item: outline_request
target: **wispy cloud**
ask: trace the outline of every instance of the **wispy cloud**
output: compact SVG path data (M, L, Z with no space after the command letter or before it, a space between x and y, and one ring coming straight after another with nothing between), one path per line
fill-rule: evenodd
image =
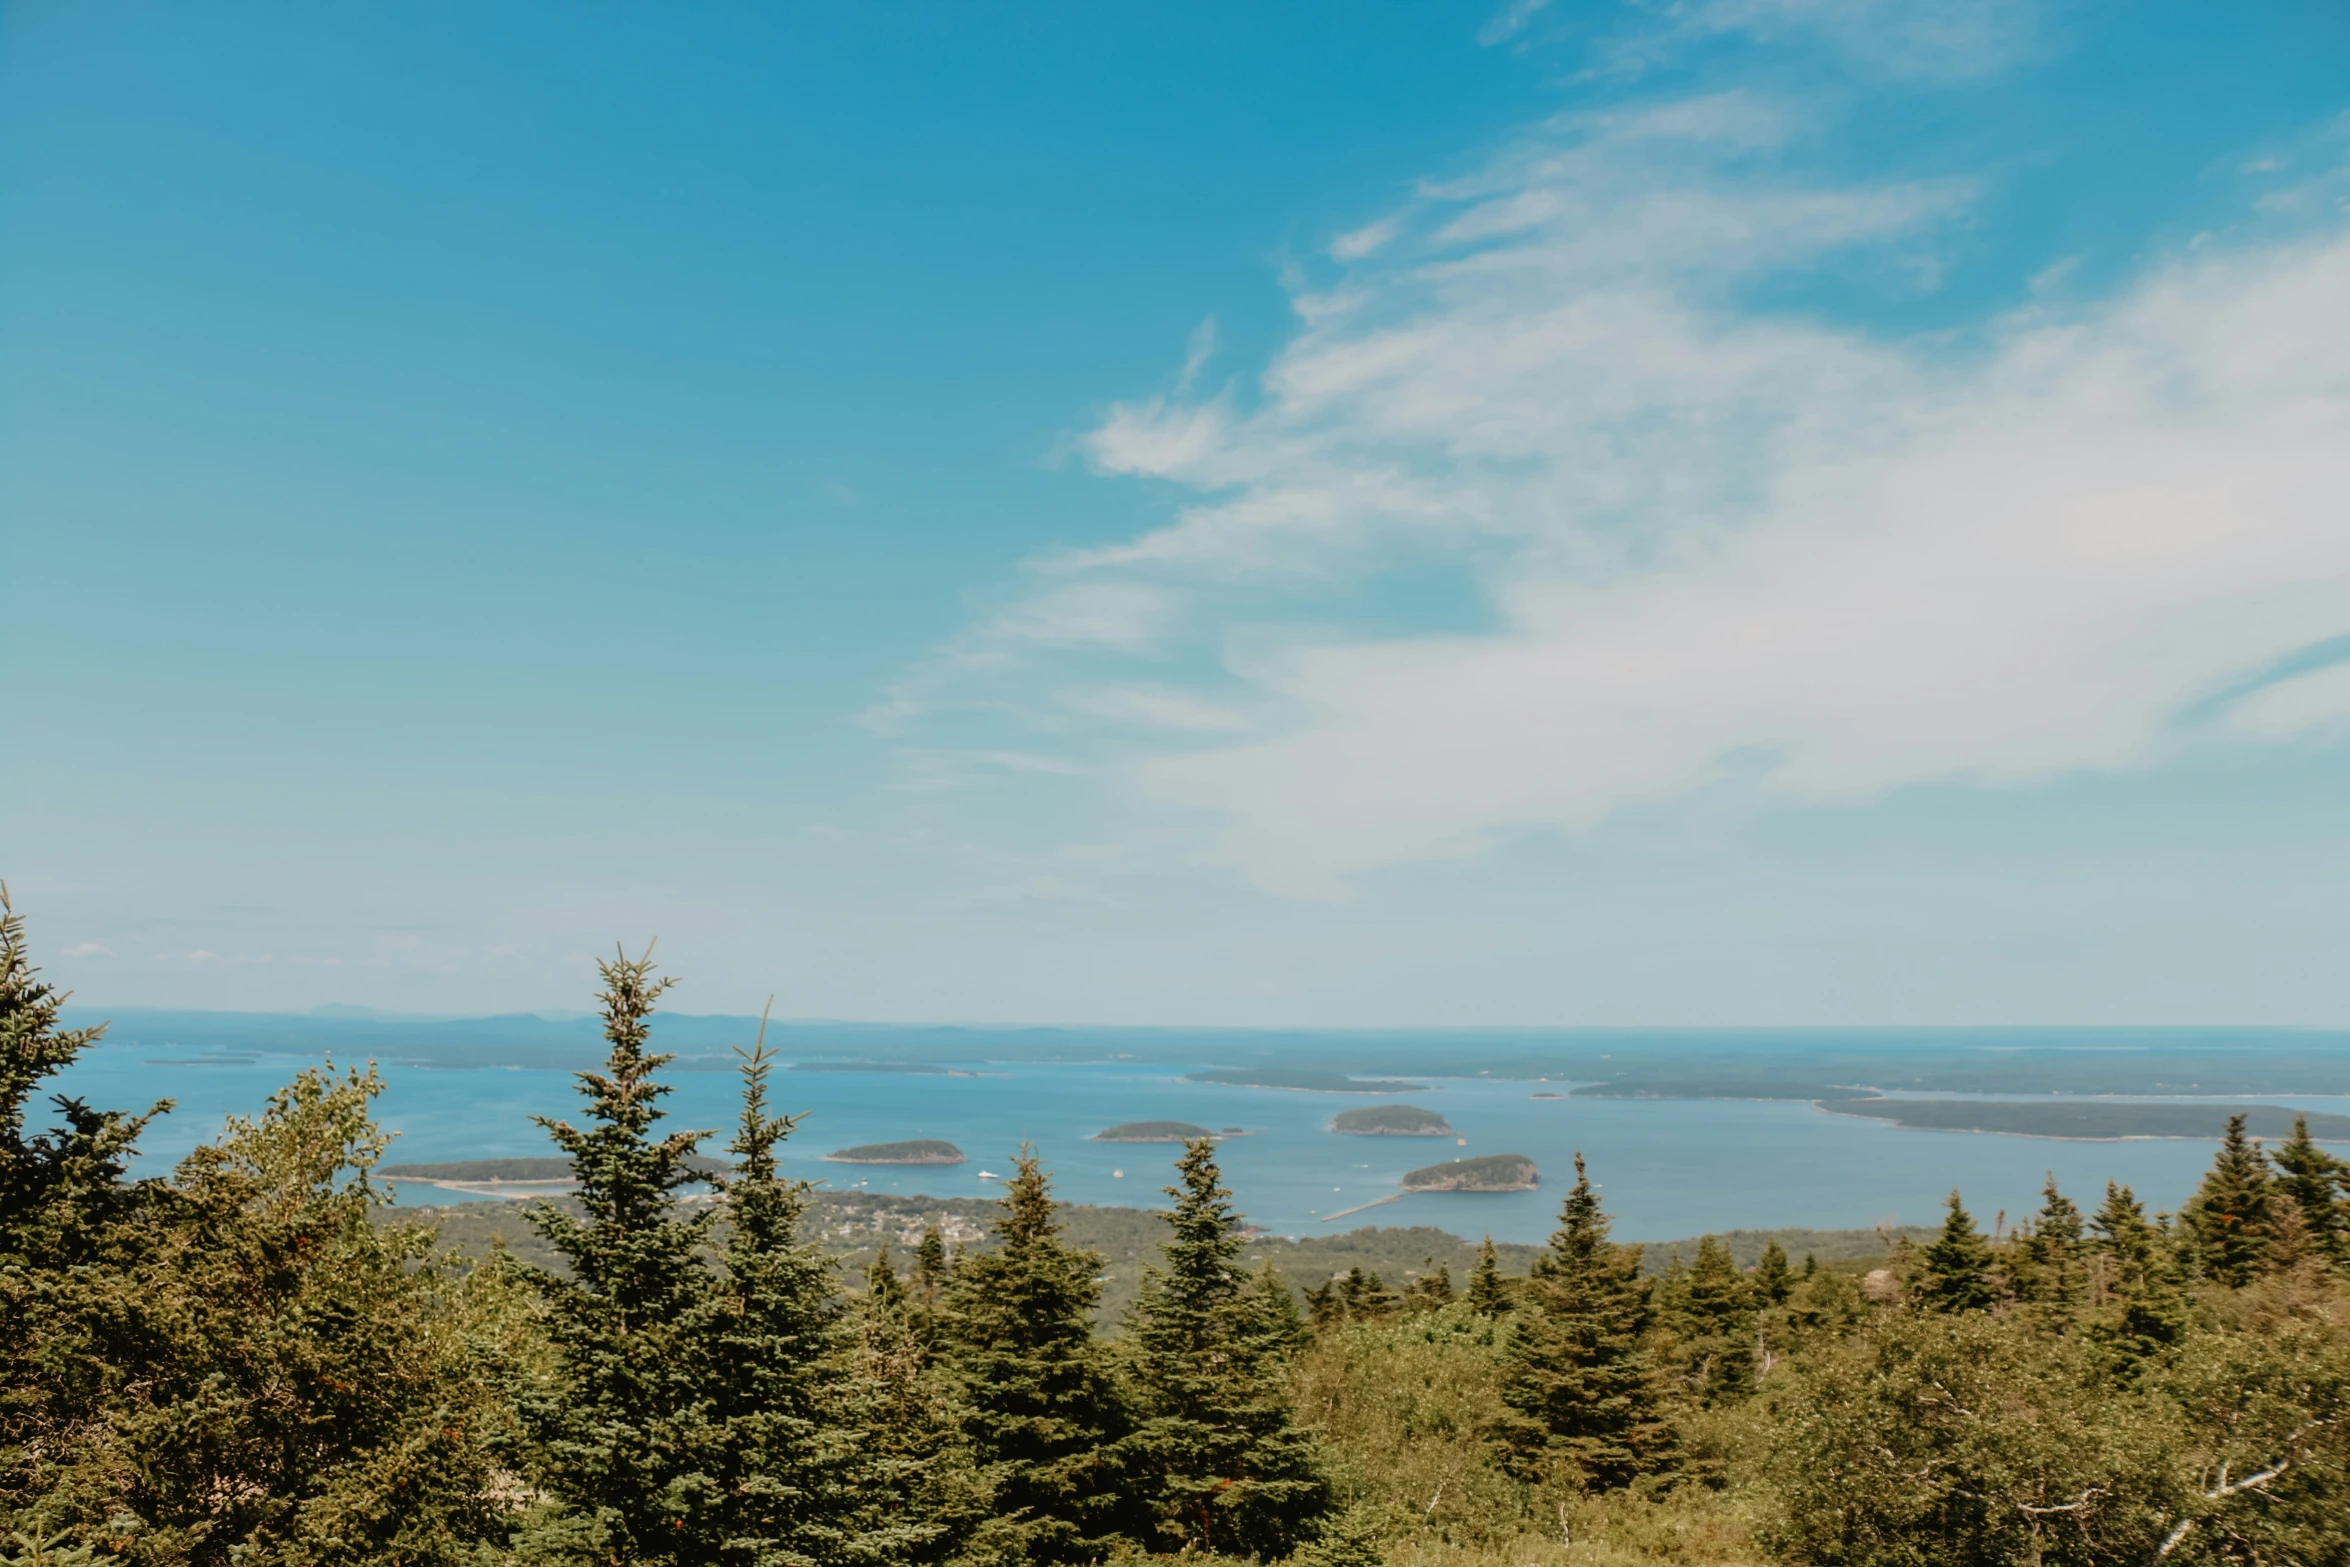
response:
M1637 70L1668 61L1694 46L1733 35L1769 45L1801 38L1820 42L1866 73L1907 80L1958 80L1986 75L2014 64L2039 44L2043 6L2040 0L1677 0L1667 4L1637 5L1602 56L1616 70ZM1528 21L1541 6L1517 5L1505 17L1523 10ZM1494 42L1499 19L1480 34L1480 41Z
M114 957L119 955L112 949L94 940L80 943L62 950L62 956L76 958L101 957Z
M1469 854L1526 829L1577 829L1732 776L1758 799L1853 802L1934 779L2000 785L2156 762L2185 742L2176 715L2209 693L2350 625L2350 245L2338 226L2181 254L2112 298L2061 306L2045 297L1965 338L1909 343L1740 304L1745 283L1845 254L1925 255L1972 199L1963 181L1812 185L1781 175L1771 155L1799 122L1783 105L1736 92L1557 122L1383 220L1337 282L1300 290L1299 331L1265 370L1255 406L1169 397L1115 408L1087 442L1098 469L1191 485L1201 497L1159 530L1049 563L1057 585L996 625L1070 626L1058 646L1123 650L1195 627L1252 716L1229 744L1164 694L1064 699L1063 707L1133 729L1155 709L1172 737L1123 769L1138 801L1219 824L1211 850L1266 886L1314 895L1385 864ZM1475 563L1496 623L1478 634L1376 636L1265 613L1399 550ZM2350 676L2323 670L2248 695L2223 728L2264 741L2328 731L2350 708Z

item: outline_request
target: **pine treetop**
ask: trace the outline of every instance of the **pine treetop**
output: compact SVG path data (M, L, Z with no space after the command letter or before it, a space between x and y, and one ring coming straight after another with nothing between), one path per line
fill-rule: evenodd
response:
M93 1110L78 1096L51 1096L65 1125L27 1137L27 1102L40 1082L69 1065L104 1035L104 1023L77 1029L59 1028L62 1008L71 995L43 982L31 961L23 920L13 908L5 883L0 883L0 1254L38 1252L62 1259L89 1244L91 1227L104 1215L121 1211L136 1195L122 1185L137 1139L149 1123L172 1108L173 1100L162 1099L141 1115ZM39 1223L27 1225L37 1208L44 1211Z
M2198 1191L2180 1215L2210 1277L2225 1284L2242 1285L2263 1269L2271 1243L2270 1209L2273 1179L2264 1152L2246 1132L2246 1116L2240 1113L2230 1117L2220 1148Z
M1948 1199L1945 1223L1941 1235L1918 1254L1918 1274L1914 1285L1920 1304L1936 1310L1954 1312L1989 1309L1999 1297L1992 1278L1993 1253L1954 1188Z
M2043 1204L2032 1222L2032 1234L2044 1244L2071 1246L2081 1243L2085 1232L2083 1215L2077 1205L2061 1193L2051 1170L2047 1175L2043 1191Z
M2318 1254L2338 1261L2350 1258L2350 1215L2339 1192L2350 1185L2350 1165L2319 1147L2309 1135L2306 1116L2296 1116L2293 1135L2268 1154L2278 1172L2277 1191L2296 1212L2308 1248Z
M1794 1290L1795 1278L1786 1250L1774 1236L1768 1242L1754 1270L1752 1282L1757 1293L1765 1303L1773 1306L1784 1305Z
M705 1178L686 1162L707 1132L678 1131L656 1140L652 1131L664 1115L657 1102L671 1090L652 1075L673 1057L648 1051L649 1021L658 999L676 981L655 975L650 950L635 960L623 953L598 964L604 987L598 999L609 1049L605 1071L575 1074L588 1101L589 1130L546 1117L533 1118L571 1158L584 1222L544 1204L530 1209L532 1225L571 1264L578 1288L607 1300L627 1316L673 1316L694 1292L695 1255L714 1215L711 1210L680 1216L672 1193Z
M1497 1253L1490 1232L1484 1235L1477 1252L1467 1291L1468 1304L1478 1315L1497 1316L1511 1310L1510 1295L1500 1276Z

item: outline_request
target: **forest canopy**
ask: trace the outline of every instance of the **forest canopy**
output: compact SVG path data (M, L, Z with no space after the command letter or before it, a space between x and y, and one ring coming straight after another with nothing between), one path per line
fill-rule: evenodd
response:
M2344 1562L2350 1558L2350 1171L2301 1127L2266 1145L2233 1119L2201 1189L2175 1213L2152 1213L2123 1185L2078 1200L2049 1183L2036 1213L1988 1236L1955 1192L1939 1229L1854 1272L1752 1237L1706 1237L1656 1271L1619 1242L1580 1157L1547 1247L1454 1254L1388 1278L1365 1266L1294 1282L1249 1259L1245 1220L1205 1137L1180 1148L1150 1265L1112 1321L1100 1321L1101 1258L1075 1243L1043 1161L1020 1149L982 1235L952 1244L934 1224L846 1275L815 1232L808 1187L777 1172L796 1118L771 1102L774 1057L757 1038L738 1049L739 1112L725 1133L670 1128L647 1024L673 980L623 953L602 964L606 1062L580 1077L576 1116L543 1122L576 1184L571 1199L529 1207L538 1265L493 1246L463 1251L385 1204L373 1068L312 1069L162 1176L132 1174L137 1143L169 1105L94 1108L50 1081L103 1033L66 1027L0 889L0 1414L0 1564L981 1564L1294 1561L1303 1567L1761 1561L1856 1567Z

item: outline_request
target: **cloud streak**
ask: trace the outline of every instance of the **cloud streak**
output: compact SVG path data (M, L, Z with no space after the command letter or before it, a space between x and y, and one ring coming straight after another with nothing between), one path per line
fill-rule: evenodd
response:
M1200 497L1162 529L1047 563L1058 584L1034 602L1043 623L1114 588L1149 612L1066 615L1070 625L1198 626L1221 653L1223 692L1193 713L1166 694L1067 705L1131 727L1156 702L1171 739L1127 753L1120 776L1147 807L1209 824L1207 852L1270 888L1315 897L1386 865L1470 855L1525 830L1587 830L1618 812L1733 781L1759 801L1858 802L1928 781L2013 786L2078 771L2144 768L2216 734L2269 744L2337 733L2350 706L2350 678L2333 662L2246 684L2350 628L2350 244L2338 227L2189 252L2152 268L2120 295L2086 306L2029 305L1960 340L1901 341L1741 303L1754 281L1827 264L1930 263L1937 236L1967 215L1972 187L1954 180L1819 187L1785 179L1773 155L1802 127L1781 105L1734 93L1559 121L1334 246L1341 273L1297 294L1298 333L1266 369L1255 405L1166 397L1114 409L1086 443L1099 470L1190 485ZM1332 583L1430 556L1473 564L1494 623L1474 633L1371 634L1264 616L1268 593L1308 606ZM1219 716L1246 709L1252 727L1218 741Z

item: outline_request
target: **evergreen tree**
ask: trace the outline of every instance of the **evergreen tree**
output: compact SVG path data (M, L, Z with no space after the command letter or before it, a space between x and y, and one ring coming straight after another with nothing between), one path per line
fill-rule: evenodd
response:
M1796 1279L1786 1252L1774 1236L1768 1242L1754 1270L1753 1286L1761 1301L1771 1307L1785 1306L1795 1287Z
M2110 1374L2126 1379L2150 1356L2177 1342L2185 1327L2185 1300L2165 1231L2150 1221L2129 1187L2109 1182L2103 1203L2090 1223L2089 1255L2091 1319L2088 1325L2089 1338L2104 1348Z
M1009 1522L998 1536L1000 1547L1031 1563L1096 1561L1121 1539L1147 1535L1149 1521L1130 1500L1133 1488L1116 1444L1130 1432L1130 1418L1092 1337L1091 1314L1099 1302L1099 1255L1065 1245L1046 1177L1032 1149L1022 1149L1002 1198L996 1248L967 1257L946 1282L947 1319L966 1412L966 1433L977 1463L992 1471L995 1511Z
M1472 1310L1482 1316L1497 1316L1509 1312L1512 1303L1499 1271L1498 1258L1491 1236L1488 1232L1481 1241L1471 1273L1466 1299Z
M2260 1147L2247 1136L2244 1114L2231 1115L2220 1149L2209 1172L2181 1216L2205 1275L2220 1283L2239 1287L2258 1275L2266 1265L2271 1239L2272 1176Z
M1736 1399L1752 1391L1755 1382L1756 1332L1756 1295L1748 1280L1737 1270L1726 1246L1711 1235L1701 1238L1695 1262L1682 1278L1675 1303L1677 1323L1684 1335L1680 1353L1700 1392L1710 1401Z
M1396 1309L1399 1301L1376 1272L1367 1273L1357 1264L1337 1284L1339 1301L1347 1321L1358 1321L1385 1315Z
M2092 1222L2090 1247L2100 1266L2097 1292L2100 1299L2134 1294L2144 1289L2154 1276L2161 1237L2129 1187L2108 1181L2105 1198Z
M171 1108L171 1100L160 1101L142 1115L94 1111L80 1098L55 1094L50 1098L65 1123L41 1134L27 1135L28 1101L39 1084L69 1065L104 1035L105 1024L66 1030L58 1025L68 995L43 982L31 962L23 919L14 911L5 883L0 883L0 1257L65 1266L87 1257L99 1226L128 1213L144 1192L123 1178L137 1139L151 1121Z
M1918 1304L1931 1310L1949 1313L1988 1309L1999 1300L1993 1277L1993 1253L1963 1205L1959 1193L1954 1189L1947 1201L1946 1221L1940 1236L1918 1254L1911 1287Z
M1315 1533L1333 1498L1310 1439L1292 1424L1272 1346L1235 1262L1243 1242L1214 1158L1211 1138L1193 1140L1177 1164L1181 1183L1165 1189L1175 1200L1160 1266L1146 1269L1139 1298L1125 1319L1133 1373L1145 1418L1125 1446L1139 1472L1156 1476L1159 1531L1180 1549L1280 1558Z
M2276 1191L2298 1213L2306 1245L2312 1252L2334 1263L2350 1261L2350 1209L2341 1193L2350 1185L2350 1165L2319 1148L2309 1135L2306 1116L2296 1116L2293 1136L2268 1155L2278 1172Z
M907 1291L892 1265L887 1241L879 1245L874 1261L868 1265L866 1272L868 1299L877 1310L902 1310L908 1303Z
M367 1178L387 1139L369 1118L376 1074L305 1070L254 1119L232 1118L221 1141L190 1153L168 1182L148 1183L135 1214L95 1231L84 1259L71 1265L1 1265L0 1525L80 1538L56 1560L95 1548L127 1567L228 1567L239 1560L349 1567L393 1561L442 1567L481 1560L507 1523L489 1498L507 1367L497 1352L505 1276L488 1268L465 1280L430 1255L428 1232L371 1221L380 1193Z
M1276 1354L1289 1355L1303 1343L1307 1335L1307 1321L1300 1315L1295 1296L1288 1281L1268 1259L1252 1278L1251 1295L1256 1306L1261 1330Z
M937 1305L949 1268L947 1254L940 1227L935 1221L926 1225L915 1255L915 1265L911 1279L911 1293L916 1303L925 1309L932 1309Z
M765 1048L762 1039L743 1056L743 1107L735 1140L733 1173L722 1182L727 1232L723 1275L702 1330L712 1369L709 1447L717 1494L705 1532L723 1560L824 1562L912 1556L936 1537L936 1525L908 1520L904 1512L910 1476L878 1472L836 1395L846 1343L841 1306L820 1248L799 1238L808 1187L779 1177L776 1151L798 1118L769 1114L767 1093L772 1056Z
M1671 1463L1672 1433L1657 1415L1653 1373L1641 1343L1646 1305L1639 1275L1639 1248L1618 1246L1608 1240L1609 1225L1577 1153L1577 1182L1562 1206L1561 1223L1525 1287L1515 1333L1509 1343L1501 1393L1507 1409L1492 1432L1506 1467L1524 1478L1559 1471L1592 1489L1620 1488Z
M1449 1265L1437 1264L1433 1272L1423 1274L1407 1285L1403 1293L1403 1303L1407 1309L1417 1310L1436 1309L1451 1303L1456 1294L1449 1271ZM1423 1259L1430 1263L1434 1259Z
M592 1128L537 1118L572 1161L584 1221L546 1204L528 1210L533 1227L571 1265L569 1278L534 1270L530 1277L547 1302L547 1328L557 1367L553 1382L521 1400L520 1411L534 1442L541 1483L564 1509L548 1526L579 1547L626 1561L681 1562L707 1559L706 1540L725 1514L711 1424L715 1415L708 1336L716 1279L702 1261L712 1211L680 1212L676 1191L703 1178L687 1162L701 1134L683 1131L657 1137L658 1099L669 1091L653 1075L671 1057L647 1051L650 1016L671 981L656 977L648 954L601 963L604 1033L610 1048L605 1072L579 1074Z
M2012 1249L2011 1271L2019 1298L2059 1312L2069 1311L2082 1303L2087 1286L2082 1254L2086 1225L2078 1207L2060 1192L2050 1171L2043 1192L2043 1205Z
M1308 1321L1311 1329L1318 1333L1342 1326L1347 1320L1346 1304L1338 1291L1342 1276L1337 1276L1305 1291Z

